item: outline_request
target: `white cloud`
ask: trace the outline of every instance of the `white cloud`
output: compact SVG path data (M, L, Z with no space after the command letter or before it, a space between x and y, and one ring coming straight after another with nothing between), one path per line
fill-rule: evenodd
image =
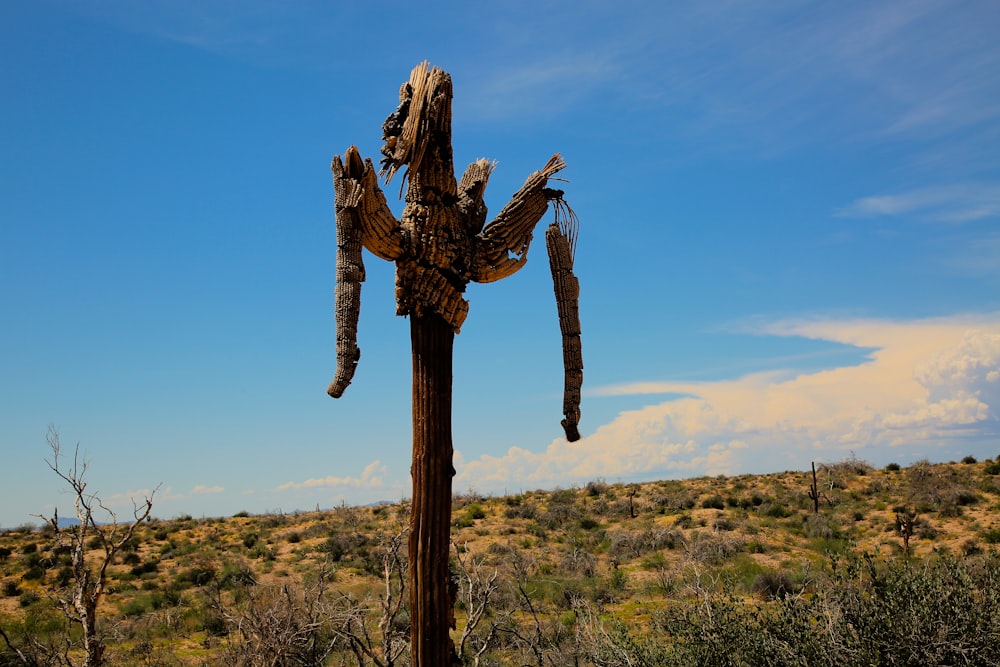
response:
M759 334L823 339L874 350L862 364L799 374L778 370L718 382L645 384L639 388L685 395L681 398L625 412L576 444L557 439L540 453L513 446L502 456L484 456L468 462L456 456L457 484L493 491L518 485L529 488L578 483L598 477L610 479L650 476L683 476L783 469L803 469L811 458L838 459L848 451L911 445L933 446L997 433L1000 413L1000 314L989 316L898 322L879 320L788 320L759 326Z
M144 506L145 499L152 497L154 501L163 500L158 493L158 489L149 489L145 489L128 491L115 493L108 496L100 498L100 502L103 506L112 510L117 514L127 513L129 516L123 516L123 520L129 520L132 510ZM95 504L95 512L99 512ZM156 496L153 492L157 492Z
M197 485L191 489L191 495L203 495L220 493L224 491L224 487L216 485L216 486Z
M113 509L118 513L126 512L131 513L132 509L143 504L145 498L151 498L155 507L160 507L164 504L185 500L193 496L217 494L224 492L224 487L220 486L196 485L187 493L176 492L172 487L149 489L144 489L115 493L102 500L106 506Z
M338 477L332 475L320 478L311 478L301 482L287 482L278 486L276 490L305 489L327 487L338 487L369 488L382 486L386 468L380 461L376 460L366 466L359 477Z
M838 212L840 217L882 217L904 215L912 215L920 220L938 222L963 223L1000 215L1000 183L965 183L946 186L924 188L902 193L871 196L860 198Z
M460 100L481 120L492 120L530 113L534 118L540 114L556 115L580 103L581 99L597 94L620 76L620 68L611 54L600 54L591 50L569 52L519 65L497 68L480 81L471 76L468 100Z

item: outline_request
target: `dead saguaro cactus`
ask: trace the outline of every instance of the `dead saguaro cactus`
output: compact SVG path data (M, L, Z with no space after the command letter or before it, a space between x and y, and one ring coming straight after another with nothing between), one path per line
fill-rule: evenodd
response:
M819 491L816 471L815 462L812 462L812 479L808 493L808 497L813 501L814 509L814 514L819 514L819 500L821 496L821 492Z
M903 554L906 559L910 554L910 541L917 523L917 513L913 510L907 507L897 507L895 510L895 517L896 529L903 541Z
M562 338L565 377L563 426L568 440L577 441L583 368L578 304L579 284L572 270L578 224L561 191L547 187L548 181L566 165L558 153L531 175L489 224L483 194L495 164L483 158L471 163L457 182L452 161L451 132L452 83L449 74L424 62L416 67L401 88L399 107L383 123L383 160L377 177L371 159L363 159L354 145L332 162L337 228L336 292L335 296L337 373L327 392L338 399L351 382L360 358L357 335L361 285L365 278L362 248L396 265L396 313L410 318L413 371L413 494L409 539L412 666L443 667L450 664L454 650L448 632L453 603L448 569L450 536L452 460L451 410L453 342L470 308L463 295L468 282L488 283L510 276L524 266L535 227L552 203L556 218L546 231L546 243L552 272ZM400 221L395 219L377 182L380 175L387 183L404 166L405 207Z

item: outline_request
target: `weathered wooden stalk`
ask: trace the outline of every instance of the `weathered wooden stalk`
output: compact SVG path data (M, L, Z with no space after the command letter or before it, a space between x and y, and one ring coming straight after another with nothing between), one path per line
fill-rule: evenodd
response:
M524 266L535 226L553 202L557 218L546 234L563 341L565 377L563 426L570 442L580 439L578 428L582 363L578 301L579 287L572 270L577 220L562 198L562 191L546 188L547 180L566 165L558 154L532 174L493 220L486 225L485 186L495 165L484 158L473 162L456 183L451 150L451 78L446 72L421 63L400 90L400 107L383 123L382 174L388 183L396 171L405 166L405 206L401 220L396 221L380 191L371 160L363 160L355 147L333 160L337 230L336 312L337 320L337 373L327 392L338 399L351 381L361 353L356 343L361 283L365 276L361 247L396 264L396 313L410 318L413 367L413 456L411 470L413 490L409 543L410 571L411 661L412 667L447 667L455 654L448 630L454 625L449 559L453 457L451 425L453 343L469 311L463 294L469 281L485 283L503 279Z
M413 417L413 449L411 473L413 489L409 545L411 579L410 584L411 646L413 655L421 658L413 664L430 665L448 665L453 648L448 631L453 623L452 613L453 603L449 590L449 555L453 467L453 449L451 423L453 342L454 333L451 327L436 314L410 318L413 371L412 397Z

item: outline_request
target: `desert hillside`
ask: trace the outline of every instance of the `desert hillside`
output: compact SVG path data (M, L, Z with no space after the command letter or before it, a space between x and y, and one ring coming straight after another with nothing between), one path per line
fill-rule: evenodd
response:
M461 494L454 497L452 570L459 589L453 638L467 664L615 664L615 650L647 657L636 664L692 664L724 658L696 653L684 627L709 636L706 613L716 607L744 625L711 630L735 647L721 664L752 664L751 657L739 660L740 631L768 637L771 626L806 605L818 605L800 635L805 638L849 611L850 592L889 581L900 587L927 581L927 602L955 592L953 616L999 603L973 595L996 570L995 544L1000 542L1000 460L964 461L877 469L858 459L816 464L815 482L811 471L624 484L594 480L578 488L539 490L501 497ZM107 571L108 588L99 610L111 664L406 664L406 555L407 503L369 507L340 507L327 511L208 519L185 516L144 522ZM70 551L50 530L25 527L0 534L0 626L7 638L0 664L15 664L13 648L34 646L35 656L65 653L66 636L73 638L56 599L75 582ZM103 558L96 538L87 559L93 568ZM964 649L973 665L984 652ZM925 612L910 608L893 612L898 617ZM827 646L815 651L833 661ZM960 571L966 579L945 580Z

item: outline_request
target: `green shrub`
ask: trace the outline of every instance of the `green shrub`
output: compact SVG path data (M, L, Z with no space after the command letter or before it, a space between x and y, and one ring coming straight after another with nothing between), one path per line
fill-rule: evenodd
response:
M548 530L559 530L570 524L577 523L582 516L582 512L580 507L574 504L559 502L561 503L550 503L549 507L537 517L538 524Z
M758 592L772 599L769 603L749 603L728 591L704 594L688 603L665 605L654 617L655 634L633 631L611 619L603 648L607 655L642 657L642 665L833 665L855 667L870 665L1000 665L1000 644L994 640L1000 626L1000 563L994 554L979 560L957 560L946 556L919 565L894 559L883 561L867 556L834 560L830 579L819 584L811 596L789 595L786 586L795 591L801 585L783 572L761 573ZM636 651L641 637L645 637L644 654Z
M757 575L752 586L753 591L767 599L781 599L799 593L802 589L801 581L796 581L789 572L781 570L767 570Z
M150 606L148 600L143 598L134 598L128 601L122 606L121 613L127 617L134 617L141 616L150 611Z
M920 460L907 470L908 491L912 503L919 513L939 512L943 517L956 517L962 514L962 507L979 502L979 496L970 485L967 474L950 467L935 466L926 460Z
M67 587L73 581L74 575L72 567L64 566L58 569L56 573L55 583L60 587Z
M265 545L263 544L256 544L255 546L248 550L247 555L251 558L262 560L271 561L276 560L276 553Z
M153 560L136 565L130 569L131 574L137 577L141 577L144 575L154 573L158 571L159 567L158 561L151 561Z
M217 610L210 608L205 608L201 610L199 621L199 629L214 637L225 637L228 633L228 628L224 616Z
M641 567L646 570L656 571L664 569L667 565L667 560L662 551L655 551L643 557L641 563Z
M730 531L735 530L737 526L736 522L725 514L720 513L712 522L712 528L717 531Z
M207 565L203 566L194 566L180 573L175 579L175 585L180 588L186 588L192 585L197 586L204 586L215 580L217 575L217 570L212 566Z
M791 516L792 512L782 504L775 502L769 502L760 506L759 511L765 516L773 518L786 518Z
M237 562L229 562L224 565L218 577L219 586L225 589L232 589L244 586L254 586L257 582L252 569L248 564Z
M832 519L824 515L810 514L804 517L803 524L803 533L808 538L830 539L839 536L839 530Z
M721 510L725 509L725 502L721 495L717 494L714 494L703 499L700 506L705 509L716 509Z
M549 505L560 504L562 505L575 503L577 494L573 489L562 489L557 487L549 493Z
M533 503L526 503L522 504L520 502L514 505L509 505L504 512L504 517L508 519L516 519L520 518L525 519L533 519L537 518L537 509Z
M982 548L975 538L969 538L964 540L960 546L960 550L964 556L974 556L983 552Z
M41 599L39 594L33 591L26 591L21 594L19 598L19 604L21 608L26 608L36 603Z
M608 584L611 590L620 592L625 590L628 584L628 573L622 568L614 568L611 572Z

